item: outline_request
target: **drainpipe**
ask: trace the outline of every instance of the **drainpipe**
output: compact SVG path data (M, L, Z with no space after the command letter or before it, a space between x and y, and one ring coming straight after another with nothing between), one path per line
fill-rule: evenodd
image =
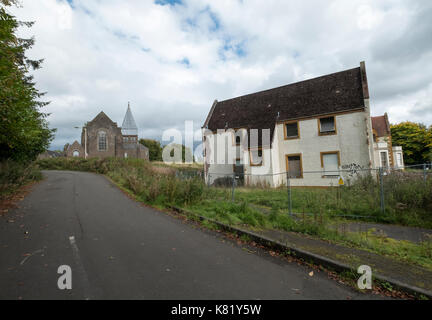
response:
M87 157L87 131L86 129L88 128L84 127L85 139L85 160Z

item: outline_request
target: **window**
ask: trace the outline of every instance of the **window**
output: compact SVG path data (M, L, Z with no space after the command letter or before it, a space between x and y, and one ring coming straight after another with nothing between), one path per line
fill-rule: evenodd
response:
M381 163L381 167L386 168L388 167L387 154L387 152L383 151L385 152L380 152Z
M339 176L340 156L339 152L337 151L333 151L331 152L322 152L321 155L321 165L323 169L323 176L326 177Z
M80 155L79 151L78 150L74 150L73 153L73 157L79 157Z
M106 133L102 131L98 133L98 147L99 151L106 151L107 149L107 144Z
M237 158L234 165L233 166L233 170L235 174L242 178L242 176L244 172L244 167L242 163L241 158Z
M262 149L257 149L259 150L251 150L250 153L250 165L253 166L261 166L263 163L263 153Z
M240 145L241 141L241 137L240 136L236 136L235 139L235 141L236 145Z
M285 140L290 139L294 139L299 138L299 122L297 121L293 122L290 122L284 123L284 128Z
M402 167L402 154L400 153L396 153L397 165L398 167Z
M124 158L128 158L128 155L126 151L124 154Z
M302 154L295 154L291 155L286 155L286 161L288 176L291 178L303 178L301 155Z
M335 117L324 117L326 118L322 118L318 119L319 133L319 135L325 135L332 134L336 134L336 130Z

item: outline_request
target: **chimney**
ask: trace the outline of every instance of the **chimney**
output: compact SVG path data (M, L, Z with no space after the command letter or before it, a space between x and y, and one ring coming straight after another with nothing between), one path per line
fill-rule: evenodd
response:
M362 82L363 98L365 99L369 99L369 94L367 77L366 72L365 62L363 61L361 62L360 63L361 81Z

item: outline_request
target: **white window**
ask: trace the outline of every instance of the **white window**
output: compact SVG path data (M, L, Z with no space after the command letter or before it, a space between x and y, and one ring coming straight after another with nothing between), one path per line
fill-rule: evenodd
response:
M338 176L339 174L339 153L337 152L331 152L327 153L323 153L321 154L322 158L322 165L324 173L322 174L325 176Z
M98 150L101 151L106 151L107 149L107 142L106 133L104 131L100 131L98 134Z
M74 150L73 153L73 157L79 157L80 155L79 151L78 150Z
M400 153L396 153L397 166L400 167L402 167L403 166L402 161L402 154Z
M124 158L128 158L128 155L126 151L124 154Z

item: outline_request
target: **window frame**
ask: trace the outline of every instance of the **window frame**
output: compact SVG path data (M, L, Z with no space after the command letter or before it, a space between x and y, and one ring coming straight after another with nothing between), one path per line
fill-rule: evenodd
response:
M302 153L295 153L293 154L287 154L285 155L286 165L286 171L289 175L289 157L299 157L300 159L300 176L298 177L290 177L290 179L303 179L303 170L302 157Z
M317 118L318 128L318 135L321 136L333 135L337 135L337 129L336 120L336 116L330 116L326 115L328 116L324 116ZM321 131L321 119L325 119L327 118L333 118L334 124L334 131L322 132Z
M284 140L287 140L300 139L300 131L299 120L289 120L291 121L287 121L283 122L284 134ZM288 124L292 124L295 123L297 124L297 136L288 137L287 134L287 130L286 125Z
M380 150L380 167L384 169L389 169L390 165L389 161L390 159L389 160L389 155L388 151L384 150ZM385 154L386 165L385 168L382 164L382 154Z
M108 151L108 137L107 132L103 130L99 130L97 134L97 147L98 151L99 151L103 152ZM105 149L101 149L100 147L100 143L101 133L105 134L104 135L105 141Z
M403 161L402 154L401 152L397 152L396 155L396 161L397 167L402 167L403 165Z
M337 154L338 164L338 168L340 171L341 164L340 151L326 151L324 152L320 152L321 167L323 170L322 178L333 178L340 175L340 173L339 173L336 175L327 175L325 174L324 161L324 156L330 154Z

